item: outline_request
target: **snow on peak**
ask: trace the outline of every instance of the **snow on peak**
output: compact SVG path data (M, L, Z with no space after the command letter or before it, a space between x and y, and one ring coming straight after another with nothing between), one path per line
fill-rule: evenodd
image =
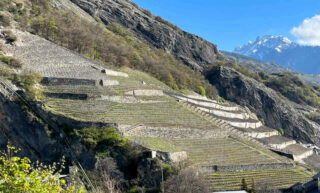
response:
M258 55L260 56L262 52L263 53L267 50L273 50L279 53L286 49L287 49L291 47L295 47L297 44L292 41L288 38L283 36L266 35L264 36L258 36L255 41L256 42L248 41L250 42L246 45L239 47L237 47L234 51L241 54L249 56Z

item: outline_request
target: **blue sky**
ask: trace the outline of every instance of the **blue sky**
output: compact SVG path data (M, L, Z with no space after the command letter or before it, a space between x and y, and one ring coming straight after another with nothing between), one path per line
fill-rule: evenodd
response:
M293 40L297 39L290 33L293 27L301 25L306 18L311 18L320 13L320 0L132 0L140 6L151 11L155 15L159 15L177 25L184 30L198 35L218 45L219 49L231 51L237 46L245 44L250 40L255 40L256 36L269 35L283 35L288 37Z

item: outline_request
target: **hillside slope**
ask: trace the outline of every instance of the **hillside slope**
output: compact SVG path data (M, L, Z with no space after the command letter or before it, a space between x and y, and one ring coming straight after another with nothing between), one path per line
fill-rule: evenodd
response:
M71 0L73 2L91 15L99 18L107 25L111 23L117 23L128 29L132 30L137 38L149 44L150 46L163 49L171 53L179 59L196 69L202 70L205 65L216 61L218 53L217 46L197 36L184 31L167 21L158 16L153 16L150 12L139 7L132 2L127 0L120 0L116 1L110 0L103 1L81 0Z

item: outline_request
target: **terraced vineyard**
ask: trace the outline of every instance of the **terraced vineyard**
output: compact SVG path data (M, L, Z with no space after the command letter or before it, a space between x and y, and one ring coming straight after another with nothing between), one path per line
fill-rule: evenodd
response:
M199 115L190 111L181 105L177 103L171 99L167 98L168 102L161 103L147 104L126 104L120 103L114 106L105 113L101 120L105 122L116 122L116 123L133 125L140 124L156 126L182 126L190 128L216 128L213 124L207 121Z
M276 154L268 153L270 154L265 153L261 150L255 147L242 143L239 141L229 138L224 138L218 139L219 138L215 139L187 139L175 140L174 144L181 149L188 152L188 155L191 162L197 165L239 165L243 164L247 165L252 164L261 164L280 163L281 161Z
M298 169L270 169L272 170L267 170L247 171L243 172L221 173L223 172L217 173L211 173L204 176L213 190L241 190L241 182L244 178L250 187L252 184L252 178L256 184L264 184L272 188L282 189L283 188L287 188L298 182L306 182L310 180L312 176L311 175L301 171Z

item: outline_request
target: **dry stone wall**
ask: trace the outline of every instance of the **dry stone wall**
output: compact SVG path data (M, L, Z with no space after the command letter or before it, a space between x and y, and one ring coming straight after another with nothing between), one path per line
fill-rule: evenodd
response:
M157 138L178 139L188 138L193 139L203 139L227 137L229 134L230 130L226 129L201 129L187 128L183 128L171 127L173 128L165 127L156 127L140 125L131 127L127 125L120 125L119 128L120 132L125 136L140 136Z
M271 164L260 164L242 165L236 165L222 166L224 165L203 166L199 168L199 171L203 173L225 172L233 172L244 171L257 170L276 169L289 169L294 168L294 164L290 163L273 163Z
M82 79L68 78L64 78L48 77L44 77L41 82L41 84L50 86L55 85L74 85L72 86L81 85L93 86L97 86L99 85L99 81L98 80L88 79Z
M162 90L149 90L145 89L147 90L134 90L126 92L125 95L141 96L163 96L164 94Z
M66 93L55 93L43 92L43 93L46 97L55 98L65 99L82 100L87 100L88 98L88 94L82 94Z

